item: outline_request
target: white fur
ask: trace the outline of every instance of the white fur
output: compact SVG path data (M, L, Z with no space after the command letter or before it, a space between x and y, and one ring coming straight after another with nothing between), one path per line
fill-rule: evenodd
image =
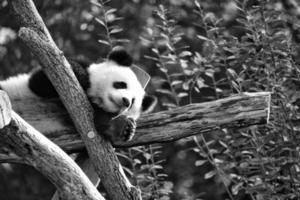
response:
M28 84L29 82L30 74L19 74L21 75L14 76L7 79L3 81L0 81L0 85L3 90L7 92L8 96L12 99L16 99L33 98L38 98L29 88Z
M128 67L120 66L112 61L107 61L102 63L97 64L93 64L89 66L88 70L91 87L88 89L87 94L92 100L95 103L104 110L108 112L122 114L132 118L136 120L139 116L141 112L142 103L145 93L144 89L138 80L134 72ZM0 82L2 89L6 91L11 99L38 98L40 98L30 90L28 86L29 80L31 74L21 74ZM127 83L127 88L121 89L115 89L112 84L117 81L119 82L121 81ZM129 107L124 107L122 99L123 97L128 99L131 103L133 98L135 99L133 105L129 105Z
M108 61L103 63L97 64L93 64L89 66L88 70L91 86L87 92L88 96L92 98L94 102L98 104L101 108L108 112L114 112L128 116L134 119L138 118L141 112L142 103L145 92L143 88L137 78L134 72L128 67L118 66L114 61ZM124 81L127 85L127 89L115 89L112 83L116 81ZM131 101L134 97L135 99L134 104L129 106L129 108L122 106L122 100L123 96Z

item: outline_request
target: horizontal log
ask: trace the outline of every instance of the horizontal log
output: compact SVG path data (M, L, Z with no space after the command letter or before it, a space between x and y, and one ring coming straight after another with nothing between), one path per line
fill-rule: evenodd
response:
M125 147L136 146L145 144L169 142L193 135L197 134L206 133L222 128L240 128L258 124L262 124L267 123L269 117L270 107L270 93L266 92L260 92L258 93L247 93L236 95L226 98L204 103L192 104L166 111L144 115L138 120L137 132L132 140L128 142L118 142L113 145L116 147ZM13 109L18 113L29 123L65 150L73 152L81 150L84 146L79 136L72 125L67 113L61 104L57 100L39 101L26 100L26 101L16 100L12 102Z

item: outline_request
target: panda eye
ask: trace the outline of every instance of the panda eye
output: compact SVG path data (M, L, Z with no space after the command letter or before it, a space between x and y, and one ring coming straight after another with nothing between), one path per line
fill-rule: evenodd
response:
M126 89L127 88L127 84L126 83L121 81L122 82L115 82L113 83L113 87L116 89Z

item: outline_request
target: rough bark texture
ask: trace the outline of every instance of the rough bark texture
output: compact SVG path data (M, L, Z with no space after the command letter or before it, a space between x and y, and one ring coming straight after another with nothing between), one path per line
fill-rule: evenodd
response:
M222 128L237 128L250 126L252 125L266 123L268 119L270 106L269 103L271 96L268 92L261 93L249 93L233 96L227 98L209 102L184 106L168 111L144 115L137 121L137 132L132 140L128 142L115 142L114 147L125 147L136 146L146 144L168 142L196 134L207 133L214 130ZM60 103L56 100L34 102L28 101L12 101L13 109L17 112L28 122L65 150L71 152L79 151L85 147L76 131L68 119L68 114Z
M11 103L10 103L8 95L5 92L1 91L0 92L0 109L1 107L0 113L1 111L0 120L0 129L1 129L5 126L9 124L11 120L11 116L12 110Z
M84 151L79 153L75 160L76 164L81 168L92 183L93 185L98 186L100 181L97 174L94 169L92 161L89 159L86 151ZM60 192L56 191L51 200L60 200L59 197L59 193Z
M80 134L88 151L89 156L93 161L94 166L97 173L102 180L103 185L107 192L110 199L115 200L123 200L140 199L140 197L136 195L138 190L134 187L128 187L124 176L120 173L118 160L110 143L102 139L100 135L96 133L93 122L92 109L69 64L63 55L63 54L56 46L53 41L35 7L31 0L11 0L10 2L12 10L16 18L24 28L19 31L19 36L21 39L41 63L45 72L53 84L59 94L64 105L68 110L77 130Z
M9 123L0 129L1 143L1 152L3 156L9 157L17 159L16 161L22 162L30 165L34 167L50 180L58 189L61 199L71 200L75 199L90 200L104 200L104 199L87 177L71 158L61 149L27 123L15 113L11 109L7 95L4 92L0 91L0 121L7 121L7 116L9 116ZM22 161L18 159L22 157ZM9 159L5 161L9 161Z

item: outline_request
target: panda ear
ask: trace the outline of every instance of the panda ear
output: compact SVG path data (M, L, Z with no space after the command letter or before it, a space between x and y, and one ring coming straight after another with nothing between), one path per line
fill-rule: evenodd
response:
M157 103L157 97L156 97L152 95L147 95L147 93L144 97L142 104L142 113L149 113L153 111Z
M125 66L131 66L133 62L133 60L132 58L124 48L125 47L117 46L112 49L113 50L109 53L108 58L108 59L115 62L120 65Z

